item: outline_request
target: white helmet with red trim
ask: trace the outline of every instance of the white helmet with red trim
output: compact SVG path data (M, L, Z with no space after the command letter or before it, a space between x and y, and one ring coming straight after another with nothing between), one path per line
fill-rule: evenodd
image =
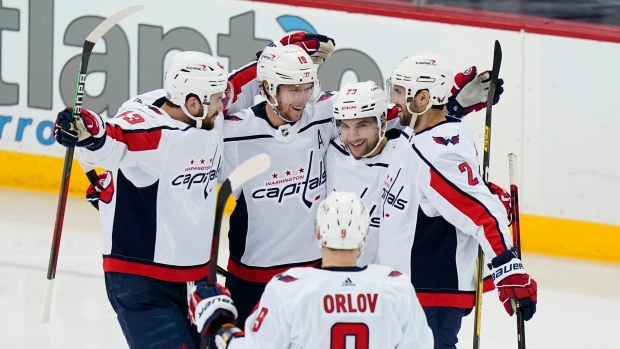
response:
M388 81L388 96L391 96L392 85L398 85L404 87L406 91L407 105L409 112L416 116L424 113L433 105L443 105L447 103L450 96L454 78L452 71L446 64L443 58L436 54L432 53L419 53L421 54L407 57L400 61L398 65L393 69L391 77ZM409 109L409 103L419 90L429 90L430 96L430 101L427 109L420 113L415 113Z
M369 227L369 214L365 204L357 194L346 192L332 192L326 199L322 201L318 208L316 218L316 223L319 230L320 242L320 246L336 249L351 250L363 247Z
M266 47L258 59L257 70L257 79L262 84L264 80L268 83L267 92L261 87L261 92L269 104L276 110L278 103L276 98L276 94L280 85L300 85L310 83L318 84L317 67L312 61L309 55L301 48L295 45L285 45L287 46L274 47L270 46ZM274 100L273 105L265 94L268 93Z
M379 138L374 148L362 157L370 155L377 149L385 135L386 119L388 106L388 102L384 91L380 88L378 84L372 81L350 83L341 88L333 103L333 117L336 123L338 130L340 130L340 120L346 120L370 117L374 117L379 131ZM343 145L347 147L346 142L342 141Z
M165 84L166 98L176 105L180 107L186 115L192 119L196 120L196 127L200 128L203 120L207 115L207 111L211 95L218 93L226 93L231 87L228 82L227 73L223 65L210 55L204 53L192 51L186 51L176 54L167 67L165 74ZM204 112L202 117L198 117L191 115L185 106L186 99L191 94L196 95L201 101L204 107Z

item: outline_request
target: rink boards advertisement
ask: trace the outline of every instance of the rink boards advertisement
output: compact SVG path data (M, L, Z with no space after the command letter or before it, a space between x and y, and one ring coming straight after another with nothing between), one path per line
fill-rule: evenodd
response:
M500 76L505 80L505 92L493 110L490 180L508 189L508 152L518 154L524 250L528 251L620 262L620 254L612 247L620 245L620 206L616 200L620 195L620 163L614 155L620 146L620 119L613 107L615 82L620 80L620 44L612 42L452 24L247 1L177 1L149 0L144 9L113 27L96 45L89 63L84 106L101 114L105 118L114 116L119 106L133 95L162 87L165 66L173 54L182 50L203 51L216 57L229 69L235 69L252 60L263 47L289 33L301 30L328 35L336 40L336 52L318 71L322 90L337 90L347 82L373 80L382 85L400 59L419 52L436 52L445 57L455 73L474 65L481 71L491 67L494 40L499 40L504 51ZM72 103L82 46L87 34L107 17L133 3L118 0L81 2L72 0L48 1L0 0L0 185L54 192L58 192L65 149L54 142L52 132L56 113ZM465 118L476 136L480 158L483 141L484 111ZM71 193L82 195L88 183L77 163L71 178Z

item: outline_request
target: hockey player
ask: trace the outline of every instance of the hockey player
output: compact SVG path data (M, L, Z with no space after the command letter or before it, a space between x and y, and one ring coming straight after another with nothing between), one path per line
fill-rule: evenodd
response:
M379 257L382 264L398 269L410 276L434 334L436 348L455 348L462 318L470 312L475 303L474 286L477 249L479 244L490 261L489 267L500 297L508 313L512 315L511 298L518 299L525 319L529 321L536 311L537 284L525 271L512 246L504 208L500 202L489 190L479 175L477 153L471 132L465 124L446 117L443 110L450 93L453 75L440 56L425 53L403 59L393 71L391 78L391 97L398 109L399 118L413 128L412 146L405 152L395 152L389 162L389 166L383 180L383 215L380 228Z
M222 165L222 111L225 106L224 92L227 86L227 74L222 64L209 55L197 52L181 52L172 59L165 72L165 98L155 105L137 105L105 123L95 112L82 109L73 122L70 107L58 114L55 131L56 141L67 147L77 146L82 163L107 169L98 184L100 191L99 207L103 240L103 264L107 294L129 346L133 348L197 348L200 336L188 319L186 282L199 280L207 277L214 216L215 196L218 173Z
M322 268L292 268L276 276L269 281L256 309L245 323L245 335L233 324L236 310L225 289L220 286L207 287L205 283L199 283L192 294L190 305L192 319L205 336L215 335L219 348L237 349L318 348L345 348L347 341L355 341L354 348L411 348L430 349L433 345L432 334L409 279L397 271L384 266L374 265L355 267L356 260L364 243L369 224L369 214L363 202L356 193L334 192L320 203L316 216L316 237L319 241L323 260Z
M235 192L236 206L230 218L229 243L230 254L226 286L230 291L238 309L240 322L244 321L258 301L268 281L274 276L294 266L314 266L319 264L321 255L314 241L313 218L321 199L325 198L326 173L324 159L330 140L336 136L332 123L330 94L318 95L317 67L307 53L298 46L288 45L279 47L267 47L260 56L257 67L257 78L265 101L241 112L226 115L224 129L224 177L239 164L257 154L268 153L272 160L271 168L263 175L251 179Z
M358 267L374 263L378 263L377 253L381 206L380 205L380 185L390 152L399 142L406 148L409 144L406 136L401 136L401 130L393 129L386 133L387 123L388 102L383 90L375 83L370 81L347 84L342 88L334 99L333 106L333 117L340 137L332 140L326 154L327 184L328 193L334 191L343 191L356 192L362 198L369 209L370 221L370 226L367 238L357 263Z

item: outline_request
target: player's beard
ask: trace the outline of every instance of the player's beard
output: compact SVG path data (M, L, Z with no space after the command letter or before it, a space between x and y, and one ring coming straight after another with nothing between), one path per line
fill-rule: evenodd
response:
M415 129L419 124L420 120L419 116L421 115L416 116L416 120L412 128L411 125L412 118L414 117L412 113L410 113L406 106L405 106L398 104L397 107L403 112L403 116L399 119L401 127L402 126L407 126L411 127L412 129ZM414 99L410 104L410 108L415 112L420 112L425 109L424 108L420 108L415 101Z
M215 120L219 112L215 111L213 115L207 115L202 121L201 129L207 130L211 130L214 128L215 124ZM196 117L200 117L203 115L204 111L204 107L202 104L201 107L199 111L195 114L192 114Z

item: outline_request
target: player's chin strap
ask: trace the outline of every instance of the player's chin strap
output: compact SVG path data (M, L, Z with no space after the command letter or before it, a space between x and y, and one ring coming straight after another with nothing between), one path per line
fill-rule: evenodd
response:
M208 110L208 106L203 105L203 116L201 117L197 117L191 114L187 109L183 103L180 107L186 115L187 116L192 119L196 121L196 128L201 129L203 120L207 117Z
M270 97L265 91L261 86L260 93L264 98L269 106L273 109L274 113L279 117L285 122L288 123L292 123L293 121L287 119L283 116L281 114L277 109L278 103L277 99L273 96L274 102L275 103L270 103Z
M414 126L416 121L419 116L427 112L434 105L430 99L429 102L426 107L422 112L413 112L410 108L410 104L412 104L408 101L406 105L408 112L412 114L412 116L409 127L413 130L414 130Z
M385 137L385 131L382 127L379 131L379 138L376 144L371 151L368 152L368 153L361 156L363 158L368 158L372 154L378 149L382 142Z

